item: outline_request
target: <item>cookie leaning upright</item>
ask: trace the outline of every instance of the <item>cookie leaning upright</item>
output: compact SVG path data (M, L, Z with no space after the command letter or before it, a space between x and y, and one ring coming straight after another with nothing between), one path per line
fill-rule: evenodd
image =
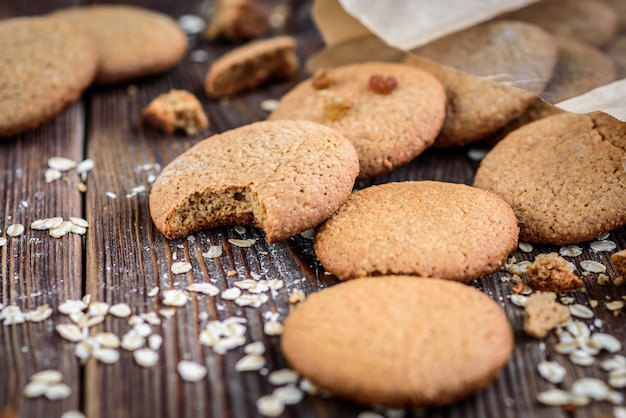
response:
M39 17L27 17L8 19L0 21L0 47L3 57L0 63L0 137L11 136L36 127L50 120L72 103L76 101L92 81L95 74L97 58L93 41L89 35L67 23Z
M336 285L311 295L293 310L285 320L281 348L291 367L304 377L336 396L371 405L379 405L396 408L441 405L459 400L484 388L495 379L510 357L513 347L513 335L510 324L498 304L477 289L463 284L437 279L424 279L402 276L369 277Z
M240 127L205 139L178 157L163 169L153 186L149 197L150 213L157 228L169 239L186 236L199 230L222 225L248 224L260 227L266 234L268 242L280 241L317 225L337 210L350 194L358 171L358 160L353 145L339 133L326 127L307 121L263 121Z
M466 282L495 272L502 266L508 255L517 245L518 227L514 212L508 204L494 194L467 185L432 181L415 181L409 182L388 183L363 189L353 193L339 211L317 229L314 240L315 253L325 269L342 280L355 279L360 277L393 274L402 274L462 281Z
M79 26L91 34L96 41L99 60L95 82L102 84L113 84L145 76L162 73L174 67L185 55L187 46L187 36L172 18L164 14L148 9L127 5L112 5L96 5L62 9L53 12L50 16Z
M283 97L270 116L269 120L290 119L310 120L338 130L352 142L358 152L361 171L359 177L371 177L388 172L410 161L432 144L443 123L445 112L445 94L441 83L432 75L409 65L396 63L371 62L343 66L318 72L313 77L300 83Z

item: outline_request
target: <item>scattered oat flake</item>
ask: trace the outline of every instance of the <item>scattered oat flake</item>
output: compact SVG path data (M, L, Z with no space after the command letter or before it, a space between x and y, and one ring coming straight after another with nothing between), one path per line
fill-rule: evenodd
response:
M583 270L593 273L602 273L606 272L606 266L599 262L591 260L585 260L580 262L580 265Z
M118 348L120 345L120 341L119 337L115 334L110 332L102 332L95 335L94 338L100 345L101 347L108 348Z
M35 381L31 381L24 387L23 392L24 396L28 398L34 398L39 397L44 395L48 388L49 388L50 384L42 382Z
M77 164L76 167L76 172L81 175L81 178L85 177L86 174L95 168L95 163L93 160L89 159L85 159Z
M82 412L74 410L70 410L65 412L61 415L61 418L86 418L86 417Z
M571 390L573 394L581 396L588 397L595 400L602 400L606 399L610 391L609 387L606 383L601 380L593 378L583 378L576 381L572 384Z
M258 412L263 415L273 417L280 415L284 411L285 407L284 403L281 399L276 396L272 395L267 395L261 397L257 399L256 403Z
M591 366L595 361L595 357L587 352L582 350L575 350L569 354L570 361L575 364L583 366Z
M93 302L89 304L88 310L88 314L94 316L103 316L107 314L110 307L108 303L104 302Z
M163 300L163 304L171 306L176 306L178 307L183 306L187 303L188 299L188 295L184 292L179 290L173 289L169 289L171 290L166 290L162 292Z
M564 246L559 249L559 254L564 257L576 257L581 255L583 251L581 247L576 245L566 245L568 246Z
M256 243L256 239L228 239L228 242L233 245L239 247L247 248L252 246Z
M153 287L147 294L148 297L155 297L159 292L160 288L157 286L158 287Z
M617 338L612 335L604 333L594 333L591 337L592 343L599 349L604 349L611 353L615 353L621 350L622 346L621 342Z
M202 256L206 258L217 258L221 256L223 251L221 246L213 246L212 244L207 252L202 253Z
M118 351L114 349L108 348L97 348L92 352L92 356L96 359L105 364L112 364L116 363L119 359L120 355Z
M178 373L184 381L191 382L197 382L201 380L206 376L207 372L206 367L198 363L190 361L180 361L177 366Z
M240 225L235 225L234 228L235 232L236 232L241 235L244 235L246 232L246 228L244 226Z
M548 381L552 383L557 384L562 382L566 374L566 369L560 364L556 362L552 361L544 361L538 364L538 371L541 376Z
M129 316L133 312L132 311L129 305L125 303L117 303L119 304L112 305L109 309L109 313L117 317L124 318Z
M71 388L67 384L63 383L57 383L59 384L52 385L48 387L44 394L44 396L50 400L59 400L68 398L71 394Z
M268 112L273 112L276 108L278 105L279 101L275 99L265 99L267 100L263 100L260 104L260 108L265 111Z
M4 237L0 237L0 247L5 246L7 243L8 242L6 238Z
M80 341L83 337L82 333L79 327L73 324L58 324L55 328L60 335L65 339L71 341L76 342Z
M298 403L302 400L304 396L304 392L300 389L293 385L288 385L283 387L277 388L273 391L274 396L278 397L285 405L293 405Z
M45 304L38 307L34 310L28 312L27 317L30 322L41 322L48 318L52 315L53 311L47 304Z
M69 219L71 223L77 226L85 228L89 227L89 225L88 221L82 218L78 217L70 217Z
M247 371L257 371L264 367L266 363L266 361L262 355L258 354L248 354L241 358L235 365L235 370L240 372Z
M525 307L528 299L528 296L527 296L520 294L512 294L508 296L510 297L509 298L514 305L521 307Z
M623 309L624 305L624 301L617 300L617 301L606 302L606 307L611 311L617 311Z
M600 241L595 241L590 244L590 248L594 251L596 252L600 252L613 251L617 246L615 242L608 240L602 240Z
M67 300L58 306L58 310L62 313L68 315L74 313L78 313L83 311L88 307L83 301L79 299L80 300Z
M569 306L570 314L573 316L580 318L589 319L594 317L594 314L592 310L586 306L581 304L574 304Z
M172 273L175 274L183 274L188 272L192 269L192 265L188 262L176 262L172 264L171 269Z
M115 193L111 192L106 192L106 196L112 199L116 199L117 197L117 195Z
M153 334L148 337L148 346L153 350L159 350L162 344L163 340L163 339L160 335L156 334Z
M589 400L585 397L576 396L572 393L559 389L551 389L546 391L538 393L537 397L538 401L546 405L555 406L578 405L582 406L588 404Z
M283 331L283 326L280 322L274 321L269 321L271 322L266 322L264 325L264 332L266 335L273 336L281 335Z
M70 170L76 167L77 163L73 160L68 158L62 157L51 157L48 161L48 167L62 172Z
M44 178L46 183L51 183L55 181L60 179L62 177L62 173L58 170L50 168L49 168L45 171L44 176Z
M7 229L6 232L7 236L16 237L22 235L24 231L25 230L24 225L18 223L10 225Z
M221 294L222 299L227 300L234 300L241 296L242 292L240 291L242 290L237 287L234 287L224 290Z
M145 339L144 337L131 332L123 334L121 342L120 347L128 351L134 351L141 348L145 345Z
M143 348L134 351L133 356L135 360L140 366L148 368L153 366L157 363L159 359L159 355L155 350L148 348Z
M48 370L44 370L36 373L31 376L30 380L34 382L44 383L49 385L59 383L63 381L63 376L61 372L57 370L49 369Z
M518 244L518 247L522 252L529 253L533 251L533 248L531 244L529 243L520 241Z
M467 157L472 161L478 162L483 160L487 154L488 150L478 149L469 149L467 153Z
M298 373L293 370L289 369L280 369L271 372L268 377L269 384L278 385L283 385L292 383L296 383L299 377Z
M306 239L310 239L310 240L314 239L315 232L314 229L309 229L300 233L300 237L301 236Z
M200 293L205 294L210 296L214 296L219 295L220 291L218 287L212 284L208 283L194 283L187 287L188 291Z

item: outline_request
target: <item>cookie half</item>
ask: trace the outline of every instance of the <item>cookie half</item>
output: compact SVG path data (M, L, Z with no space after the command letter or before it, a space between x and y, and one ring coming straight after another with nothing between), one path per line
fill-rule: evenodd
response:
M410 161L432 144L442 125L445 114L445 93L441 84L433 75L406 64L371 62L343 66L318 72L311 78L300 83L283 97L269 118L273 120L286 119L310 120L333 128L341 132L353 143L359 155L360 171L359 177L364 178L386 173Z
M539 120L524 126L511 133L496 145L481 163L475 177L474 186L493 192L509 203L515 212L520 223L520 239L530 242L560 245L575 243L592 239L601 234L626 224L626 207L623 200L626 193L626 172L622 165L622 159L626 154L626 124L600 112L583 115L562 113Z
M291 367L316 385L331 392L333 395L369 405L374 404L397 408L439 405L454 402L482 389L495 379L510 357L513 345L513 336L511 328L499 305L475 288L459 283L435 279L422 279L404 276L388 276L375 278L365 278L340 284L311 295L291 312L284 324L281 348Z
M162 73L174 67L185 55L187 46L187 37L174 19L164 14L148 9L127 5L117 5L109 4L60 9L51 14L54 18L66 21L81 27L92 35L96 42L99 59L95 82L102 84L113 84L145 76Z
M94 41L88 34L66 23L39 17L5 19L0 22L0 49L3 55L0 65L0 137L11 136L36 127L52 119L70 104L76 101L93 80L96 69L97 58Z
M314 240L315 253L325 269L342 280L378 275L399 274L446 279L466 282L492 273L501 267L509 253L517 246L518 228L514 212L506 202L493 194L467 185L432 181L390 183L369 187L353 193L339 211L317 229Z
M305 121L263 121L244 126L205 139L178 157L165 167L153 185L149 199L151 216L157 228L169 239L186 236L198 230L224 225L248 224L260 227L266 234L268 242L280 241L317 225L334 213L350 194L358 171L358 160L353 145L339 133L321 125Z

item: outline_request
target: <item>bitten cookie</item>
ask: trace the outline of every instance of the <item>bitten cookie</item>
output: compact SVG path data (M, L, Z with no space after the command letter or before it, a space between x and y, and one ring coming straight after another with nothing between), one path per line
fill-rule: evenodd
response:
M552 34L568 38L572 38L596 47L602 47L612 41L616 34L618 25L618 19L616 11L601 0L542 0L526 7L503 15L501 18L525 21L540 26Z
M95 83L110 84L123 82L136 78L165 72L175 66L185 56L187 45L186 35L171 17L151 10L128 5L94 5L90 6L60 9L52 13L52 17L66 21L81 27L92 35L96 41L99 60Z
M542 99L555 104L567 99L572 98L609 83L617 79L617 71L612 59L600 50L576 40L559 37L555 37L558 48L558 61L549 84L541 95Z
M92 81L95 74L97 59L94 42L89 35L67 23L40 17L6 19L0 22L0 47L3 57L0 62L0 137L11 136L36 127L52 119L70 104L76 101Z
M502 266L510 252L516 248L518 233L517 219L507 203L493 194L466 185L431 181L389 183L366 188L353 193L340 210L317 229L314 239L315 253L326 270L343 280L376 275L401 274L464 281L469 281L492 273Z
M388 172L410 161L432 144L442 125L445 114L445 94L441 84L433 75L406 64L371 62L350 65L319 71L311 78L300 83L283 97L269 118L273 120L284 119L297 119L310 120L336 129L345 135L354 145L359 155L360 171L359 178L371 177Z
M248 224L260 227L266 234L268 242L280 241L317 225L334 213L350 194L358 171L358 160L353 145L339 133L326 127L306 121L263 121L244 126L205 139L178 157L165 167L153 185L149 199L151 216L157 228L169 239L186 236L199 230L222 225Z
M375 278L366 278L336 285L311 295L291 312L285 321L281 344L281 348L291 367L315 384L336 396L371 405L380 405L397 408L442 405L459 400L488 386L507 363L513 349L513 336L511 328L499 305L475 288L459 283L436 279L422 279L404 276L386 276Z
M524 22L504 21L495 21L482 24L450 35L413 50L413 55L407 57L406 61L434 74L445 87L447 96L446 119L441 132L435 142L436 146L444 147L465 145L482 139L522 114L526 108L536 100L536 96L542 93L551 77L557 58L556 45L551 35L539 27Z
M186 134L190 136L197 135L199 131L208 127L209 123L201 104L195 96L187 91L172 89L168 93L162 94L151 101L142 111L141 115L144 122L153 126L167 133L171 134L178 129L184 130Z
M513 132L497 144L481 163L474 180L474 186L488 190L498 195L512 206L520 223L520 239L531 242L559 245L579 242L592 239L602 233L626 224L626 206L622 203L626 190L626 172L622 166L621 159L626 153L626 125L601 112L586 115L579 115L566 113L554 115L526 125Z
M235 94L239 92L259 86L271 80L285 78L292 76L297 72L299 65L299 60L295 52L296 43L295 38L288 36L280 36L251 42L236 48L222 56L212 64L205 78L204 85L205 91L210 97L218 98Z

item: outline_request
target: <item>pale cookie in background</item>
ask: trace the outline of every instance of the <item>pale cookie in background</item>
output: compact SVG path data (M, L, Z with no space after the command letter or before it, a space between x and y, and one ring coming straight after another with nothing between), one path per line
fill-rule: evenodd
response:
M82 93L91 83L95 74L97 61L94 41L87 33L66 23L41 17L7 19L0 21L0 48L3 57L0 63L0 137L12 136L37 127L51 120L72 103L79 99Z
M178 157L165 167L153 185L149 198L150 213L156 227L169 239L183 237L200 230L217 226L247 224L261 227L270 243L283 240L319 224L337 210L350 194L358 171L358 160L353 145L339 133L321 125L305 121L264 121L250 124L205 139Z
M316 72L314 76L300 83L284 96L270 116L270 120L289 119L310 120L338 130L352 142L358 152L361 178L370 177L386 173L412 160L432 144L442 125L445 112L445 94L441 83L431 74L406 64L394 63L371 62L343 66Z
M80 26L94 37L99 57L98 68L95 82L101 84L114 84L145 76L162 73L174 67L186 55L187 41L186 35L172 18L164 14L148 9L127 5L112 5L95 5L62 9L53 12L50 16Z
M437 279L422 279L404 276L386 276L374 278L364 278L336 285L311 295L294 309L285 320L281 344L281 349L292 369L335 396L370 405L379 405L396 408L442 405L454 402L481 390L491 383L508 361L513 347L513 334L509 323L499 305L477 289L463 284Z
M526 125L511 133L494 147L481 162L475 177L474 186L488 190L498 195L512 206L520 223L520 239L529 242L562 245L593 239L603 232L612 230L626 224L626 207L623 202L626 191L626 174L621 161L626 152L626 125L600 111L586 115L564 113L548 117Z
M406 58L406 62L429 71L439 79L445 87L447 99L445 123L434 144L439 147L462 146L483 139L519 116L532 104L543 91L551 78L557 59L557 50L553 37L541 28L524 22L496 21L482 24L444 37L416 49Z
M218 0L215 6L209 24L201 37L210 41L220 38L236 41L252 39L259 37L269 29L268 14L262 5L256 0Z
M596 47L602 47L611 42L617 33L618 19L616 11L608 4L600 0L542 0L521 9L505 14L502 18L514 20L520 20L535 24L555 35L567 38L572 38Z
M541 96L547 102L556 104L567 99L575 97L616 80L617 76L617 71L612 59L600 50L576 40L560 37L555 37L558 49L558 60L551 80Z
M230 51L219 58L211 65L204 81L205 91L209 97L218 98L233 95L240 92L257 87L272 80L287 78L295 75L299 67L299 60L295 52L296 42L295 38L288 36L280 36L272 38L249 42Z
M518 227L514 213L508 204L493 194L467 185L429 181L390 183L370 187L354 192L340 210L317 229L314 239L315 253L326 270L342 280L355 279L360 277L393 274L402 274L462 281L467 282L495 272L502 266L510 252L517 247Z
M196 135L202 130L208 128L209 122L200 102L193 94L183 90L172 89L167 93L162 94L154 99L142 110L141 115L143 122L155 127L168 134L172 134L178 129L183 130L187 135L192 136Z

